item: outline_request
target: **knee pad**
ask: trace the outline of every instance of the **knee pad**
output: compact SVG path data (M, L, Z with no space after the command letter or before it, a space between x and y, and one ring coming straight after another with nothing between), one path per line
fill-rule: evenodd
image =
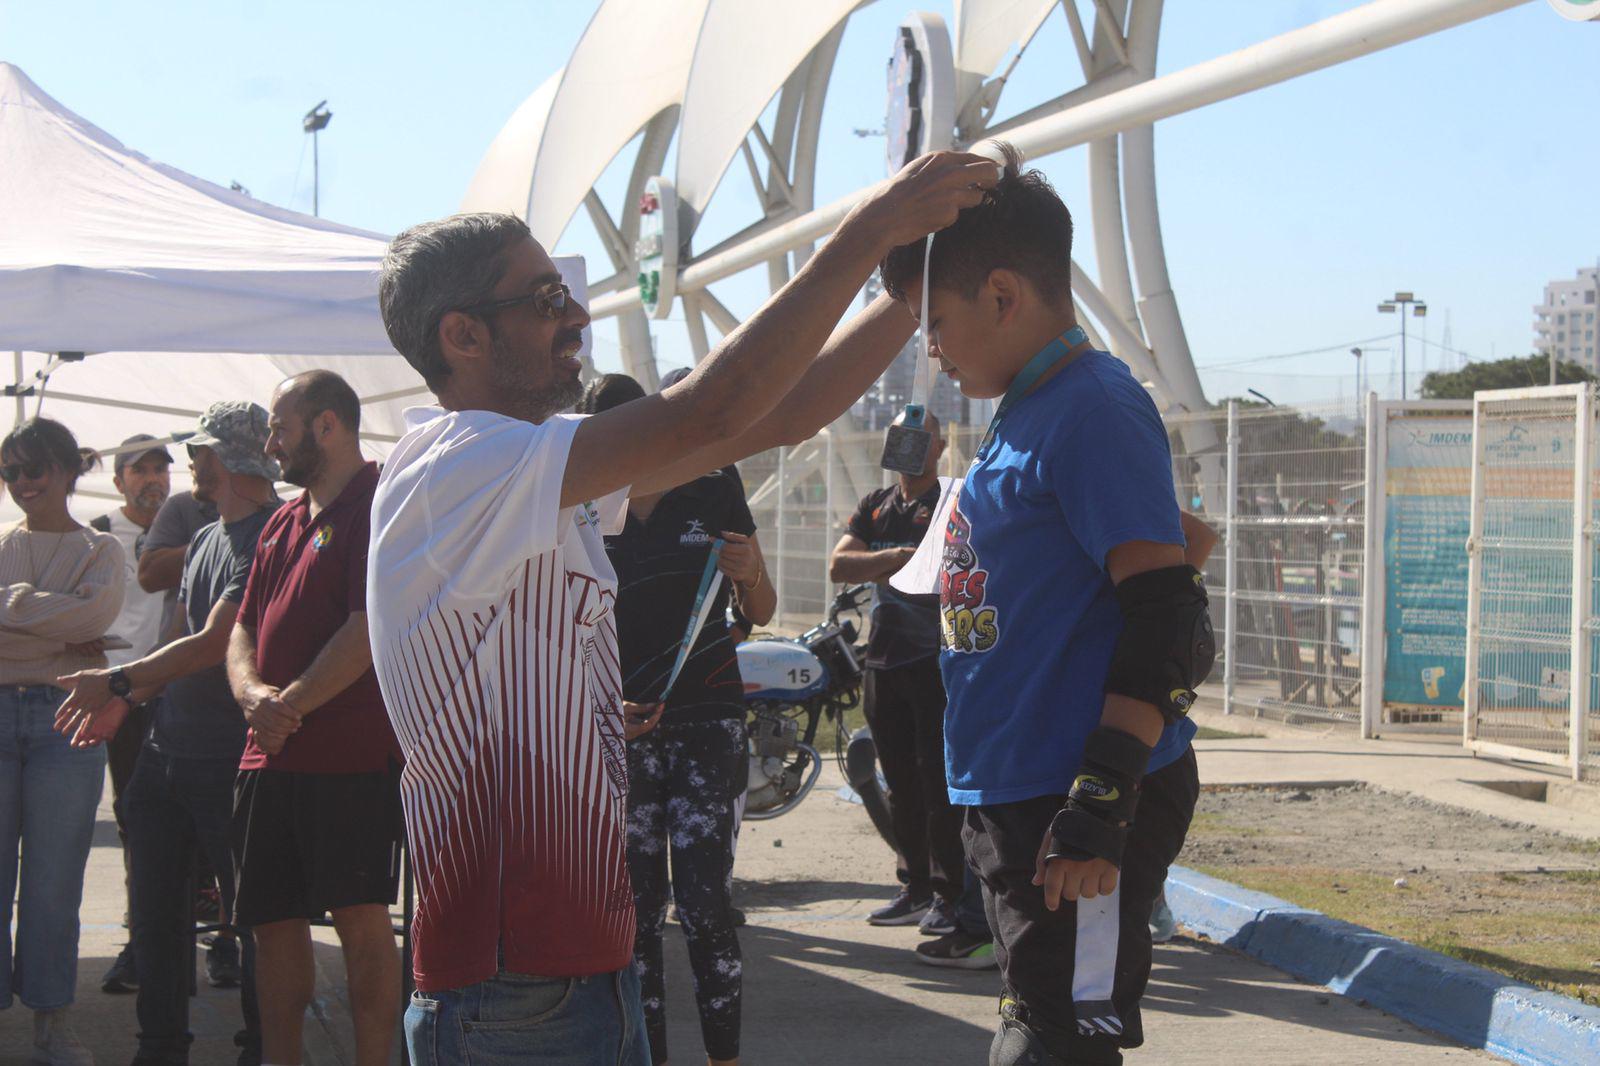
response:
M991 1046L988 1066L1067 1066L1064 1062L1049 1051L1039 1037L1024 1022L1003 1016Z

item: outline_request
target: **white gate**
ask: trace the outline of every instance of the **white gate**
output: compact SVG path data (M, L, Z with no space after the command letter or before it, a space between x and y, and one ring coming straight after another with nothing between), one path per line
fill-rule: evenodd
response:
M1463 729L1465 746L1484 754L1565 766L1578 776L1587 759L1592 684L1594 399L1593 385L1578 385L1480 392L1475 399L1468 598L1467 680Z

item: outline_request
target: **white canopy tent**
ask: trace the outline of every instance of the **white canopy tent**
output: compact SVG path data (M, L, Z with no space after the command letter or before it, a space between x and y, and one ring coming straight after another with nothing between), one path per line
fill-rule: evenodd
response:
M264 403L283 376L320 366L344 375L364 400L363 429L371 455L381 458L402 428L401 411L429 397L417 374L393 351L382 327L376 300L377 273L388 237L273 207L146 158L59 104L11 64L0 62L0 352L10 352L13 411L4 424L40 413L67 423L85 446L105 450L138 431L163 437L192 428L196 413L219 399L248 399ZM116 497L108 468L81 480L75 509L81 519L108 509ZM556 264L581 300L586 296L583 260L573 256ZM0 501L0 521L19 516L6 497ZM181 451L174 486L186 485Z

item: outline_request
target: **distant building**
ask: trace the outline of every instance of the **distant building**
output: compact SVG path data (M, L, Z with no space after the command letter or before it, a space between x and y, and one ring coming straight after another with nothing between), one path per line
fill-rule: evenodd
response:
M863 429L876 430L884 428L902 411L914 392L919 350L918 338L914 334L881 377L852 408ZM955 382L934 367L933 384L928 404L929 410L946 425L968 425L972 423L972 401L963 396ZM882 292L879 280L875 274L867 284L863 302L870 304Z
M1596 360L1600 345L1596 337L1600 307L1600 266L1579 269L1576 279L1552 281L1545 286L1543 304L1534 308L1534 346L1536 354L1544 355L1553 351L1558 359L1576 363L1592 371L1600 371L1600 360Z

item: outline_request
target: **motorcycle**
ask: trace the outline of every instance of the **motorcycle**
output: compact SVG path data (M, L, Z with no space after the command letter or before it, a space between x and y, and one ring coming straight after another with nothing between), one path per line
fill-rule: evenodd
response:
M830 603L824 621L794 638L771 637L743 642L736 648L749 716L748 786L744 818L752 820L774 819L796 808L813 789L822 769L822 757L814 745L823 718L835 724L835 757L847 782L860 797L878 833L893 846L887 788L877 767L876 752L869 728L847 729L844 713L858 702L861 693L863 649L856 644L863 604L871 598L873 585L865 583L846 587ZM855 620L839 617L853 611Z

